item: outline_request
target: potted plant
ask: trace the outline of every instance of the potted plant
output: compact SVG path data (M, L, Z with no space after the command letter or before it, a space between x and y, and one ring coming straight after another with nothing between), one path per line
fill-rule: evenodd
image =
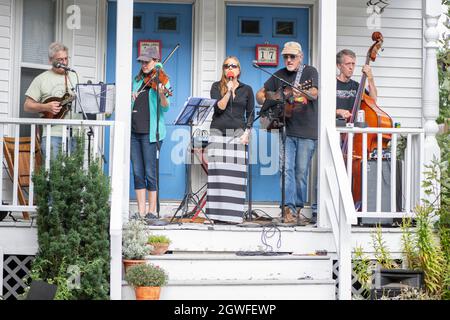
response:
M127 272L125 278L128 284L132 285L135 289L136 300L159 300L161 287L167 284L168 277L166 273L163 269L159 267L149 263L144 263L146 264L141 264L130 266Z
M160 255L165 254L168 249L169 245L171 242L169 238L163 235L150 235L148 238L147 242L152 248L150 253L153 255Z
M127 271L128 267L135 264L141 264L147 262L144 260L145 256L149 254L149 249L147 245L148 233L146 226L144 222L139 220L132 220L125 225L122 238L122 252L125 271Z

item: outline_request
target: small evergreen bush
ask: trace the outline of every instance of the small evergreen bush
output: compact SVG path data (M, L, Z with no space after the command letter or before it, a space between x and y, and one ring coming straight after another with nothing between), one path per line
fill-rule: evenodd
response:
M103 174L99 160L92 161L87 170L84 169L84 140L78 136L76 149L70 156L60 152L56 159L52 159L49 173L42 168L34 174L33 179L37 204L38 252L36 258L32 264L31 279L44 281L58 285L58 289L55 299L69 300L74 299L109 299L110 252L109 231L109 218L110 208L109 204L110 186L109 178Z

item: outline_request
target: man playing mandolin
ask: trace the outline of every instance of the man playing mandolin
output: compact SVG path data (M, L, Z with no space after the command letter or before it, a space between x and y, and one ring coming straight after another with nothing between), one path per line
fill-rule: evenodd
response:
M288 106L293 110L291 116L286 115L286 122L285 165L286 175L285 186L286 206L284 210L284 222L289 223L296 223L296 215L300 215L298 221L301 225L309 224L309 220L300 213L307 199L307 186L310 164L317 145L318 131L318 72L314 67L303 64L303 54L301 46L298 42L286 42L281 53L285 66L274 74L297 87L304 83L309 83L311 87L307 90L292 90L293 99L285 103L285 110ZM265 101L269 96L271 92L279 90L284 84L273 75L265 82L264 87L257 92L256 97L259 104L263 105ZM279 154L283 155L283 150L281 149ZM293 108L291 101L295 102ZM284 144L280 143L281 148Z
M59 66L67 67L68 63L68 48L60 42L55 42L49 45L48 53L49 61L53 68L42 73L33 80L25 94L24 110L27 112L40 113L46 118L53 118L57 119L64 118L72 118L81 119L80 115L70 112L70 104L74 96L73 88L76 84L76 76L72 73L68 73L65 69ZM56 157L62 143L62 126L53 126L51 132L51 158ZM41 145L44 158L46 153L46 139L43 138L48 135L44 126ZM71 145L74 145L72 141Z
M352 113L352 109L358 89L359 83L351 79L355 70L356 58L356 54L352 51L348 49L342 49L336 56L336 64L340 74L337 77L337 92L336 116L339 118L349 119ZM377 92L371 68L369 65L364 65L362 71L367 77L369 91L365 92L371 96L376 103L377 97Z

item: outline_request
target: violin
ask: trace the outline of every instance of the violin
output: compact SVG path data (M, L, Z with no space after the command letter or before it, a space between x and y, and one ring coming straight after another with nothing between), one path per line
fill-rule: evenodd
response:
M173 92L172 88L166 88L165 86L169 81L169 76L166 74L162 68L153 68L149 73L145 75L144 80L144 86L136 93L136 97L148 87L158 92L157 87L158 83L162 84L164 92L163 92L166 97L172 96Z

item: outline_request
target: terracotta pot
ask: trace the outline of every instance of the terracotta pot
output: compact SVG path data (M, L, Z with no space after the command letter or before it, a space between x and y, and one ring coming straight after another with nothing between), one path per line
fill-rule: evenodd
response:
M137 287L136 286L135 291L136 300L159 300L160 296L160 287Z
M169 245L170 244L164 243L157 243L153 244L148 244L151 245L153 247L153 251L152 249L150 253L152 255L162 255L166 253L168 249Z
M143 264L147 263L146 262L146 260L131 260L123 259L123 261L125 270L125 274L127 270L130 266L134 265Z

